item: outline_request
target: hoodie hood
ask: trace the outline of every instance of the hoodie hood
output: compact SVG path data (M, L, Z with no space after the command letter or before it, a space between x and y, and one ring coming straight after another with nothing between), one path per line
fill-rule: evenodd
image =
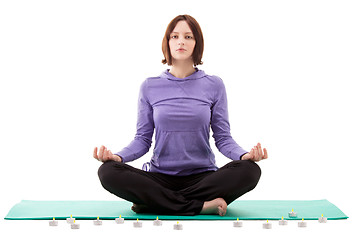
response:
M199 70L196 66L195 69L196 71L190 75L184 78L178 78L172 75L169 71L171 69L166 69L165 71L161 73L160 77L163 78L165 78L169 80L181 81L190 80L194 80L202 78L206 76L205 72L203 70Z

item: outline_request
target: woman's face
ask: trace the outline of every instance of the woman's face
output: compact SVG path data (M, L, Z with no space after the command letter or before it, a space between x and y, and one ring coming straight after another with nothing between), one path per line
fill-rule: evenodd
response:
M192 59L192 55L196 42L193 34L191 30L186 21L179 21L173 30L170 35L169 44L171 54L173 63L175 61L189 60L193 61Z

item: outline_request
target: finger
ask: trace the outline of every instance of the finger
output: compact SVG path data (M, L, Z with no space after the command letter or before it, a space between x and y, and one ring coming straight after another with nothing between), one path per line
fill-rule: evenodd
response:
M105 159L108 160L112 159L112 155L110 150L107 150L106 153Z
M250 152L250 158L252 161L255 157L254 148L252 148Z
M93 157L98 160L97 149L97 147L95 147L93 153Z
M261 160L262 155L262 151L260 143L258 143L257 148L258 160Z
M258 156L257 161L263 160L262 159L262 155L263 157L261 146L262 145L258 144L257 149Z
M105 146L102 145L100 148L99 153L99 160L103 161L101 160L105 159L103 158L104 154Z
M259 155L259 147L258 143L255 147L255 151L256 155L255 153L256 157L257 162L258 161Z
M258 152L256 147L254 147L254 160L257 161L258 156Z
M107 154L108 156L107 151L105 147L103 154L103 156L102 160L105 161L107 160Z
M254 156L253 160L257 161L258 156L257 151L257 146L256 146L253 148L254 152Z
M113 155L110 149L109 151L108 149L109 159L114 160Z
M257 148L258 146L259 156L259 161L263 159L264 158L264 154L260 143L258 143Z
M258 143L259 155L259 161L263 159L264 159L264 155L263 150L260 143Z
M264 159L267 159L268 158L268 154L266 148L264 148Z
M109 157L107 148L105 146L104 151L104 156L103 154L104 160L108 160L108 156Z

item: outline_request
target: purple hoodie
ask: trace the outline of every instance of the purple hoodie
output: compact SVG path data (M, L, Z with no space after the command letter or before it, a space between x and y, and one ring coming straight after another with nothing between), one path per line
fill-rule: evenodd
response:
M137 130L134 140L126 147L115 154L122 158L125 163L139 158L149 151L151 146L153 133L155 128L155 145L150 163L150 171L171 175L184 176L209 171L214 171L218 169L215 162L215 156L209 144L210 127L211 127L216 146L222 154L233 160L240 160L241 156L247 152L236 143L231 136L228 116L227 99L225 86L221 78L213 75L208 75L197 67L195 72L186 78L178 78L169 73L169 68L163 72L159 76L147 78L141 85L138 101L138 109Z

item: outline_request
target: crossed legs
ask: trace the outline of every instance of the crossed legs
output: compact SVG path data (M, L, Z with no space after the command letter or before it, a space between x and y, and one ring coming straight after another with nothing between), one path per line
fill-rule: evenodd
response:
M217 171L211 171L188 176L173 176L157 173L143 171L135 168L123 163L112 161L107 161L100 166L98 173L101 183L105 189L119 197L134 203L133 209L135 212L148 211L155 213L162 214L190 215L205 214L214 214L225 215L228 204L247 192L255 188L261 175L261 171L257 164L251 161L244 161L241 160L228 163Z

